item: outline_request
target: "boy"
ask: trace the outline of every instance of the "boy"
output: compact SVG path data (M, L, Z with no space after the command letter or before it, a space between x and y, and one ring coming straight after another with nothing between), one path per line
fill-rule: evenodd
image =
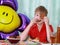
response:
M32 40L35 39L39 40L39 42L41 42L45 43L50 42L51 43L50 37L53 31L52 27L53 26L49 25L49 21L47 16L47 12L48 13L46 8L42 6L40 6L36 8L34 17L31 21L30 23L22 33L21 32L20 39L21 41L25 40L27 38L28 34L29 36Z

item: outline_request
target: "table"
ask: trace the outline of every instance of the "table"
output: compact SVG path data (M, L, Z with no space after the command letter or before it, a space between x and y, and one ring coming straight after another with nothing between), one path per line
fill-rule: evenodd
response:
M18 45L19 41L17 44L12 44L7 40L0 40L0 45Z
M16 44L12 44L7 40L0 40L0 45L41 45L38 43L29 41L19 42Z
M51 45L50 43L44 44L43 43L35 43L35 42L31 42L31 41L25 41L25 42L23 42L16 44L16 45ZM11 43L10 44L8 40L0 40L0 45L15 45L15 44L11 44ZM24 43L24 44L23 43ZM53 44L52 45L53 45Z

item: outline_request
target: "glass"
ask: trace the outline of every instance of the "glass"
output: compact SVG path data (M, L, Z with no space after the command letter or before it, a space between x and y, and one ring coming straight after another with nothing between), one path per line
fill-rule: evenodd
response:
M20 39L11 38L9 39L8 40L11 45L17 45L19 43Z
M18 44L20 40L19 36L17 37L9 37L7 38L8 42L12 45L17 45Z

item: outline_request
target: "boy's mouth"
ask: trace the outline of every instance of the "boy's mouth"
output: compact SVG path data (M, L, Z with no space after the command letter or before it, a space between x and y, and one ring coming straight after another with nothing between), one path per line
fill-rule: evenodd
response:
M35 22L40 22L42 20L38 20Z

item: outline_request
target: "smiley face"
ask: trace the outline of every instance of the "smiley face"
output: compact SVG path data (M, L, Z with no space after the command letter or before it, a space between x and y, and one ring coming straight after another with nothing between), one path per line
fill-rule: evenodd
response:
M5 19L4 18L4 16L2 16L1 19L2 21L3 19L5 20L3 21L5 22L1 21L0 23L6 25L7 25L13 22L14 16L12 14L11 18L8 16L10 14L3 12L2 15L4 15L5 15L6 18ZM9 20L7 20L7 18L9 18L11 19Z
M8 33L13 31L21 25L21 22L19 17L15 11L11 8L7 6L0 6L0 32L3 32Z

